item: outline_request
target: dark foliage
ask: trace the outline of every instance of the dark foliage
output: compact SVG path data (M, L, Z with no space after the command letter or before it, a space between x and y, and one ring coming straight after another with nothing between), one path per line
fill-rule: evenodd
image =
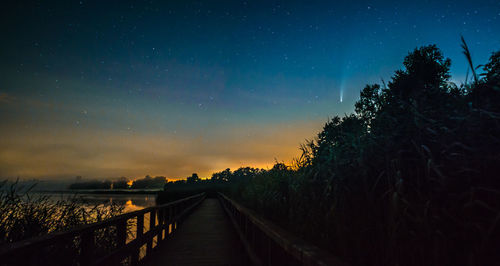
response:
M94 180L93 181L89 181L81 182L74 183L69 186L69 189L76 189L74 190L81 189L110 189L111 187L112 182L107 180L106 181L102 181Z
M163 187L167 181L166 177L162 176L150 177L152 176L147 175L145 178L141 179L134 180L131 186L132 189L143 189L148 188L146 189L157 188L163 188Z
M118 179L113 181L112 184L112 189L128 189L129 187L129 183L128 185L129 180L125 177L121 177Z
M196 173L193 173L192 176L179 180L167 182L164 187L164 191L160 192L156 200L158 204L161 204L194 195L203 192L207 192L209 197L215 197L217 192L222 192L235 194L239 194L250 181L259 173L263 172L263 170L249 167L242 167L233 172L229 168L223 171L215 173L212 175L211 179L200 179Z
M473 82L458 86L450 82L450 60L445 58L435 45L415 49L404 59L402 70L397 70L386 86L368 85L360 92L360 99L355 105L355 113L341 117L336 116L327 122L317 138L302 147L303 154L290 167L279 162L270 170L241 168L233 172L229 169L214 174L210 180L200 180L196 174L184 180L167 183L159 198L162 202L203 191L224 191L278 224L323 247L354 265L497 265L500 257L497 249L500 245L500 181L497 176L500 171L500 52L493 53L489 61L483 66L475 67L465 41L462 47L473 73Z
M498 175L500 168L500 52L496 52L482 68L483 72L472 83L458 86L449 82L450 60L445 58L435 45L415 49L403 61L404 68L397 71L386 87L375 84L366 86L361 92L360 99L355 106L355 114L333 118L327 122L315 141L303 146L303 154L291 168L278 163L272 170L259 172L234 196L283 226L326 248L354 265L495 265L500 259L497 249L500 245L500 182ZM226 174L222 171L217 178L225 179ZM471 67L476 70L467 48Z
M6 187L7 181L0 182L0 248L8 247L14 242L47 234L53 232L66 230L81 225L88 224L104 220L123 213L123 207L115 204L105 205L92 205L75 196L68 199L55 199L48 196L31 194L31 187L27 188L20 187L17 182ZM34 250L28 250L13 254L6 258L2 258L0 265L26 265L30 263L44 265L76 265L76 260L80 255L80 237L75 237L62 241L41 247ZM116 244L116 228L108 227L97 231L95 235L98 255L107 254Z

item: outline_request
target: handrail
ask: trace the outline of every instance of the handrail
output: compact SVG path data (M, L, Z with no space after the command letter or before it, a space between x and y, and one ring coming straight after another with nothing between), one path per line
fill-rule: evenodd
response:
M254 265L290 265L327 266L344 266L347 265L331 254L317 247L310 244L286 231L263 218L258 215L253 211L244 207L221 193L219 193L219 199L228 215L233 223L248 254Z
M146 243L146 256L150 254L153 250L153 238L156 238L155 245L160 245L163 240L171 233L176 230L179 222L200 203L205 199L206 195L204 192L196 195L164 204L150 207L116 216L99 222L81 226L65 231L51 233L46 235L16 242L0 248L0 263L5 265L5 261L14 260L18 265L20 257L14 255L26 252L34 252L38 248L71 241L75 242L75 238L79 238L78 252L79 256L77 260L79 265L98 265L124 261L127 256L133 265L137 264L140 259L139 253L142 246ZM95 239L97 230L108 229L115 226L116 234L116 238L114 242L115 249L105 256L98 258L94 258L96 246ZM127 243L127 233L128 220L137 219L135 238L131 240ZM144 215L149 213L149 228L148 232L144 233ZM35 262L20 263L25 265L34 264L38 264Z

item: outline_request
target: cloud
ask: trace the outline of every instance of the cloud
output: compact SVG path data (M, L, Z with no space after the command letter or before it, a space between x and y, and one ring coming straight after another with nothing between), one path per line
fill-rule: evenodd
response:
M148 104L147 100L138 99L127 103L114 103L109 97L99 98L83 96L50 95L46 97L24 97L5 108L9 114L6 119L0 120L0 178L20 176L24 178L73 178L78 175L88 178L100 178L124 176L131 177L142 177L146 175L163 175L169 178L183 178L196 172L202 177L210 177L211 173L228 168L234 169L243 166L250 166L262 168L271 167L276 160L288 162L294 157L300 155L299 145L316 134L325 121L311 121L311 117L298 117L295 113L304 106L294 106L295 110L291 112L286 108L275 111L265 108L247 108L244 113L230 108L214 107L208 110L201 110L190 105L168 104ZM0 93L0 102L15 100L11 95Z
M0 92L0 103L9 103L14 101L15 99L16 98L4 92Z
M183 178L196 171L203 177L209 177L212 173L229 167L233 169L243 166L271 167L276 160L288 162L299 154L299 145L307 138L311 139L320 128L321 122L299 121L285 124L251 125L238 125L222 127L198 135L157 133L152 134L70 128L51 128L27 130L8 129L0 141L0 177L53 178L72 178L79 175L89 178L98 178L123 176L132 177L141 177L147 174L154 175L163 175L169 178Z

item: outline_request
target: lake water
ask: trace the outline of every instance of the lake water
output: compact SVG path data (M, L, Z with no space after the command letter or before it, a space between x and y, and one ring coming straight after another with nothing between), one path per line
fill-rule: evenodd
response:
M77 197L90 204L90 205L101 204L108 204L112 203L117 204L124 206L124 212L129 212L138 210L155 205L156 194L94 194L78 193ZM45 195L50 196L52 200L57 200L70 198L75 196L74 194L43 193L39 195Z
M92 206L100 204L107 205L112 203L114 204L118 204L124 207L124 213L135 211L155 205L156 194L103 194L81 193L76 194L68 192L61 193L41 192L36 192L31 195L40 196L49 196L52 201L64 200L75 197L82 199L86 206L87 205ZM135 226L131 226L129 234L127 234L127 243L136 238L136 233L137 231ZM144 215L144 222L143 233L149 231L149 227L150 213ZM146 243L140 249L139 255L142 259L146 253ZM172 233L172 226L176 226L175 224L173 225L169 225L168 229L168 233ZM156 237L153 241L153 246L157 246L157 240Z

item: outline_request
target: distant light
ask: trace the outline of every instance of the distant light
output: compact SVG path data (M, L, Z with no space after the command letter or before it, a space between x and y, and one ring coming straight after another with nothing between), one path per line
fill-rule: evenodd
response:
M340 92L340 101L342 104L343 100L343 89L341 89Z

